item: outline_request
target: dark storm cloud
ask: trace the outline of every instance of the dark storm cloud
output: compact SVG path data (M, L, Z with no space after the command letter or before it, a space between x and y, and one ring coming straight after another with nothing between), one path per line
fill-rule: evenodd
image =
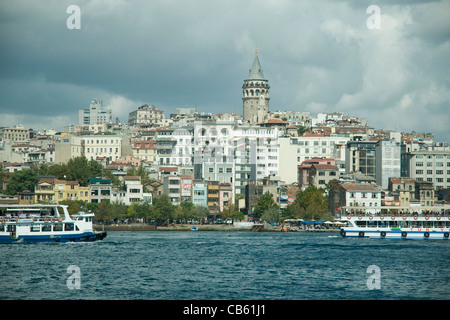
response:
M374 127L407 131L433 131L440 140L449 141L448 110L450 95L448 74L450 48L449 1L380 1L373 3L362 1L200 1L120 1L50 1L1 1L0 6L0 33L2 41L0 56L0 113L3 119L0 125L12 125L16 122L35 127L43 124L60 128L77 122L77 110L88 106L92 98L97 98L113 108L114 116L126 123L128 113L142 103L155 104L170 114L177 107L197 106L200 112L242 112L241 87L250 67L256 45L264 72L271 86L271 109L322 112L340 111L355 116L366 117ZM381 8L381 30L370 30L366 27L367 7L375 3ZM81 30L68 30L66 8L73 3L81 7Z

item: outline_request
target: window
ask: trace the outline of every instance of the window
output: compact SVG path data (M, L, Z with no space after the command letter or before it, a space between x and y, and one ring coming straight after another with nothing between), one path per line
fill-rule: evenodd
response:
M416 166L421 167L423 166L423 162L416 162Z
M67 231L74 231L74 224L72 223L65 223L64 226L64 230Z
M416 174L423 174L424 171L422 170L416 170Z
M30 231L33 232L39 232L41 231L40 226L41 225L31 225L30 227Z

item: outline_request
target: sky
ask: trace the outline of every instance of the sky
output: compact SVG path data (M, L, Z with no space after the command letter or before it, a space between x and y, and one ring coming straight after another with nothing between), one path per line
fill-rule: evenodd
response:
M270 110L308 111L313 115L324 112L341 112L348 116L364 118L376 129L435 133L435 141L450 142L450 1L362 0L343 1L325 0L304 1L294 0L96 0L89 1L64 0L1 0L0 5L0 126L22 125L34 129L63 129L65 125L78 124L78 110L89 107L90 100L99 99L123 123L128 122L128 114L143 104L154 105L165 111L167 117L179 107L194 107L200 112L230 112L242 114L242 83L247 78L257 46L259 60L270 86ZM70 29L66 24L75 22L72 11L66 12L71 4L80 7L80 29ZM367 10L371 4L379 8L379 21L375 11Z

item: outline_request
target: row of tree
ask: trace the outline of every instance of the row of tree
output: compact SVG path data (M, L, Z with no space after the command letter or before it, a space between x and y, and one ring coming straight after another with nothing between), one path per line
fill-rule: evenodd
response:
M105 169L101 164L94 160L87 160L86 157L80 156L69 160L67 164L52 164L54 165L42 164L31 169L26 169L17 171L12 174L8 174L3 168L0 168L0 179L7 178L8 180L4 193L10 195L14 195L25 190L33 191L39 180L39 176L52 176L60 180L77 181L82 186L88 186L90 178L102 176L111 179L113 185L117 187L121 187L121 182L117 177L113 175L111 171ZM146 192L145 186L153 180L150 177L150 172L141 165L139 168L132 167L127 170L127 175L134 176L139 176Z
M305 190L300 190L296 195L295 201L284 209L280 209L278 205L274 202L273 196L270 192L266 192L259 200L253 211L254 216L268 222L281 222L286 219L293 218L300 218L305 220L309 220L313 219L318 220L328 220L333 219L328 208L328 201L324 190L313 185L309 185Z
M147 202L135 203L128 205L121 203L111 203L108 201L103 201L99 203L84 203L83 201L67 200L61 201L60 204L68 205L69 214L75 214L81 211L91 212L95 213L95 222L100 223L119 223L139 221L146 223L155 223L161 225L167 224L170 221L186 221L190 219L196 220L200 222L204 221L211 215L207 207L197 206L190 202L183 202L179 205L173 205L170 201L169 196L163 195L153 199L153 204ZM219 216L225 219L228 218L235 220L242 220L243 214L233 205L224 210Z

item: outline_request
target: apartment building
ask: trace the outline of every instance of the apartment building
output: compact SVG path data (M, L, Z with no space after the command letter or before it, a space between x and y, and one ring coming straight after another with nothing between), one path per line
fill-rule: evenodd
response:
M165 114L163 110L161 110L154 106L150 106L145 104L135 110L129 113L128 125L135 126L147 127L163 125L165 120Z
M6 141L6 140L19 142L17 141L26 141L30 139L30 133L31 129L27 129L22 126L15 126L11 128L8 127L4 127L0 128L0 140Z
M53 177L41 177L39 181L35 187L34 194L35 199L36 203L43 202L54 203L58 203L65 200L80 200L86 202L90 202L90 196L89 187L84 187L79 185L78 181L72 181L60 180Z
M133 157L135 157L147 162L147 163L152 164L156 161L157 155L156 142L151 140L143 140L139 141L133 141L132 143Z
M87 135L81 136L67 135L61 138L61 141L55 143L55 163L67 163L72 158L83 156L90 160L105 159L109 162L115 161L123 156L132 154L131 139L125 135Z
M329 195L329 207L330 213L335 214L342 206L365 207L367 213L378 213L380 209L370 208L373 207L381 206L382 194L380 189L372 185L368 184L346 183L337 183L332 186Z
M112 183L110 179L98 177L99 178L91 178L87 181L89 181L89 186L91 201L93 203L99 203L104 200L111 201L112 187Z
M335 164L334 159L323 159L317 158L315 159L307 160L302 163L302 165L298 166L298 184L300 188L305 188L309 185L312 184L319 188L325 188L330 181L339 179L339 168Z
M318 158L334 159L336 161L345 162L346 158L345 147L350 138L349 136L339 135L334 135L328 136L322 133L318 134L312 134L306 133L305 135L297 137L279 137L279 175L282 181L286 181L287 185L298 181L297 168L305 161Z
M418 181L424 181L432 183L436 190L450 188L450 149L442 148L435 150L428 148L425 150L420 150L407 152L403 152L401 156L401 161L402 165L401 172L401 176L405 177L409 177Z

